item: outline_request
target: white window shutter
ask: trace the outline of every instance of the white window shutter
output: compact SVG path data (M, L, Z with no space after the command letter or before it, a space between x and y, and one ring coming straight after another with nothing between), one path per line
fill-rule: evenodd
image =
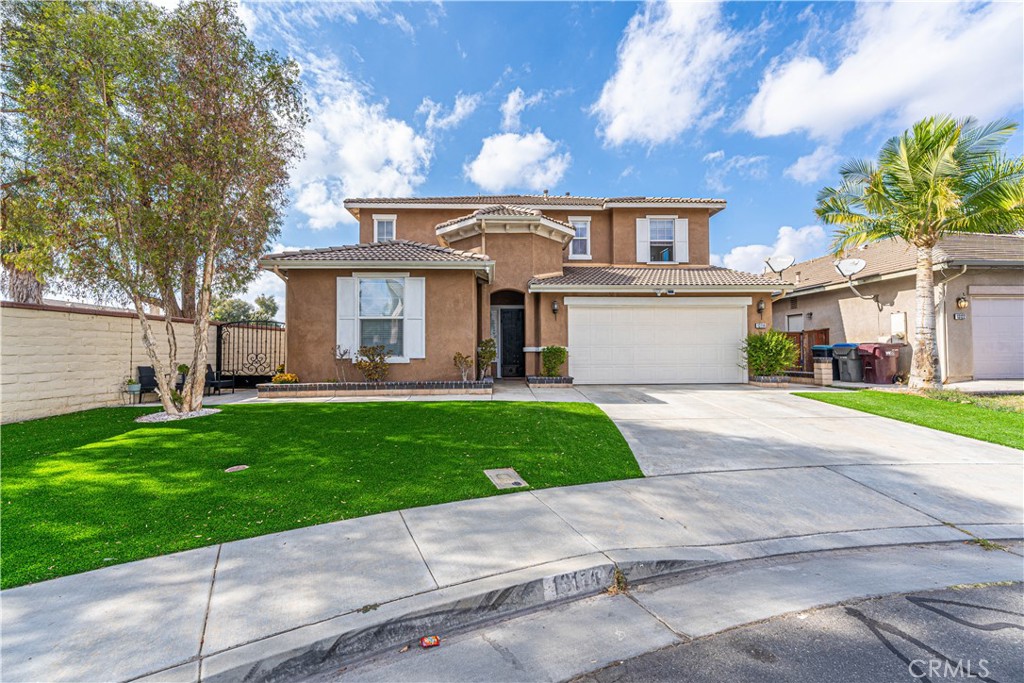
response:
M405 315L404 332L405 356L410 359L425 358L425 277L410 277L406 279L405 292Z
M636 261L639 263L648 263L650 259L649 220L645 218L636 218Z
M357 325L356 311L357 307L357 280L353 277L337 277L337 325L336 344L343 350L349 349L351 358L355 358L358 354Z
M674 260L681 263L686 263L689 261L688 254L688 219L678 217L675 221L675 229Z

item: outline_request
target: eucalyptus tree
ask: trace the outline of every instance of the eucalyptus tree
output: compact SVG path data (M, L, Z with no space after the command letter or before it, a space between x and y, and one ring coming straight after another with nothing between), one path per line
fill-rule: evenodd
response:
M168 13L143 0L121 2L40 2L30 14L4 20L5 60L17 65L7 86L18 97L26 119L26 145L35 158L42 205L53 228L48 236L62 280L91 294L113 296L132 304L139 316L144 346L156 372L163 406L168 413L197 410L202 402L212 292L235 292L255 275L257 257L279 232L281 213L287 199L288 168L301 154L301 130L307 119L297 65L251 43L229 0L204 0L183 4ZM182 393L172 385L179 354L171 318L174 313L193 317L193 353ZM153 306L164 311L164 342L159 344L150 315Z
M884 144L876 160L849 160L840 167L841 182L836 187L825 187L818 193L816 213L824 223L837 226L833 248L837 254L866 243L884 239L902 238L916 249L916 329L910 380L912 388L941 387L936 341L933 247L946 235L965 233L1008 233L1024 229L1024 158L1005 154L1004 146L1017 127L1015 123L1003 120L982 125L972 118L957 119L947 116L925 118Z

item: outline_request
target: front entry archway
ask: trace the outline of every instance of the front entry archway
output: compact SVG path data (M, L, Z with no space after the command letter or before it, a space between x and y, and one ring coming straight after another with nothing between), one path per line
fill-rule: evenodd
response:
M524 295L520 292L505 290L490 294L490 320L491 334L497 344L497 377L506 378L525 377L525 318Z

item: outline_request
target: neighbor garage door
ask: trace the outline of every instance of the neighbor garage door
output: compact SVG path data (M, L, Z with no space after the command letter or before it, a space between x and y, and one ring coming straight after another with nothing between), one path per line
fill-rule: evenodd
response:
M567 297L566 302L568 320L569 372L579 384L737 383L746 382L746 372L740 365L742 357L739 349L747 330L746 311L751 299L742 297L659 298Z
M1021 346L1024 335L1024 298L1013 297L986 298L973 296L971 302L973 336L974 374L975 379L997 379L1024 378L1024 351Z

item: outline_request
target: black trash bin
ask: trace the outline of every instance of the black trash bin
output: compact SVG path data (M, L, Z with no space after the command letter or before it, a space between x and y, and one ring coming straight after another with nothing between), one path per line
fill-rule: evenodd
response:
M840 379L839 366L838 359L832 354L833 346L831 345L813 345L811 348L813 358L829 358L832 362L832 377L833 381Z
M841 343L833 345L833 358L837 360L839 367L839 380L846 382L863 382L863 367L859 351L859 345L854 343Z

